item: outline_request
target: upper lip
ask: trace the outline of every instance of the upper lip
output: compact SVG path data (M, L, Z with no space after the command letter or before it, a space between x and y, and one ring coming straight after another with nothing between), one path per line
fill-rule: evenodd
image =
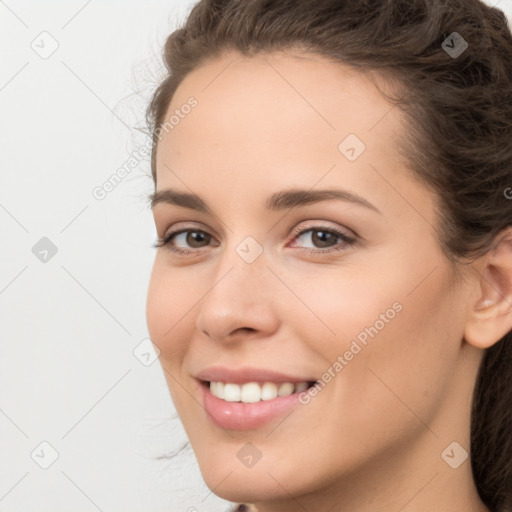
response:
M292 383L305 382L316 382L314 378L295 376L268 369L251 367L244 367L236 369L232 369L225 367L216 366L207 368L196 374L196 378L205 381L237 383L256 382L272 382L279 383L288 382Z

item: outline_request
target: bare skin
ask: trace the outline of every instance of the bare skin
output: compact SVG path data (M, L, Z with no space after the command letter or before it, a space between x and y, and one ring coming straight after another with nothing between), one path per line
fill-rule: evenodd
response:
M199 105L160 140L157 156L157 191L168 189L200 195L214 214L160 202L152 208L159 238L178 228L191 230L157 251L147 297L147 322L152 341L157 345L170 393L190 440L206 484L220 497L235 502L254 503L259 512L313 511L318 512L483 512L488 510L479 499L472 476L469 457L454 470L446 460L458 462L469 449L469 424L472 393L483 352L512 329L512 232L505 232L494 250L467 269L465 279L457 280L449 261L442 252L435 234L434 196L406 169L395 148L403 127L401 114L392 108L366 78L344 66L303 54L273 54L247 58L231 52L194 70L178 88L165 119L194 95ZM261 367L298 375L321 377L351 346L352 341L397 303L402 306L367 343L308 404L295 407L291 414L252 431L227 431L212 423L201 403L197 372L212 365ZM336 198L271 212L264 205L270 194L289 189L343 189L363 197L379 211ZM338 148L348 134L356 134L367 148L352 162ZM248 264L235 249L249 235L257 241L263 253ZM263 457L250 468L241 463L236 453L249 441L257 446ZM317 235L333 228L356 240L351 245L333 235L328 240ZM178 256L171 248L187 249L193 253ZM195 239L197 230L212 236ZM460 446L444 453L454 441Z

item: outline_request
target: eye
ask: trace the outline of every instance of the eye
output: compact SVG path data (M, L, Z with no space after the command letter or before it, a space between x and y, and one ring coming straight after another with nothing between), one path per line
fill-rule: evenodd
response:
M170 251L180 254L189 254L197 251L182 248L176 245L177 243L188 244L194 250L205 246L201 244L206 243L206 247L213 237L205 231L196 229L183 229L169 232L163 239L159 239L154 245L154 248L169 246Z
M314 227L299 231L294 234L294 240L298 239L309 240L313 243L313 249L306 248L301 250L302 252L311 253L324 253L342 250L349 246L353 245L356 241L356 239L347 235L341 231L335 228L319 226L312 226ZM295 242L292 247L296 246Z
M292 235L294 240L309 240L314 244L313 248L299 248L300 252L311 253L325 253L342 250L355 243L356 239L335 228L322 226L314 226L307 229L298 230ZM203 230L197 229L179 229L170 232L163 238L158 240L152 247L157 248L167 246L171 252L180 255L185 255L197 253L199 249L209 246L214 236ZM292 243L291 247L297 247L296 243Z

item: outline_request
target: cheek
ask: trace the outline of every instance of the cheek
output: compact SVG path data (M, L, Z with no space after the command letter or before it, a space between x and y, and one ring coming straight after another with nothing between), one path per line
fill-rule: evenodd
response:
M357 435L357 429L374 428L376 421L387 421L395 432L421 425L404 404L408 405L426 420L433 414L448 386L452 371L455 366L462 336L463 319L457 307L457 297L450 288L451 276L441 260L436 271L429 275L437 260L433 256L426 264L401 262L396 258L388 265L381 259L379 265L368 266L363 270L354 267L317 275L313 281L303 277L290 282L290 286L306 303L311 312L297 306L297 321L294 326L299 339L308 340L309 346L326 362L322 378L326 383L325 393L333 393L332 403L344 404L334 414L340 415L337 423L351 429L356 425L346 421L347 410L361 420L358 428L346 435ZM377 269L373 274L370 269Z
M190 326L190 320L188 316L193 314L192 308L198 297L193 292L193 283L189 279L186 284L181 277L182 273L169 269L161 262L157 256L152 271L147 293L146 310L146 316L148 331L152 340L160 350L160 359L177 361L181 359L180 355L187 345L183 343L184 330Z
M403 272L399 275L392 265L388 270L381 260L374 274L369 270L370 266L349 265L315 270L310 273L295 270L282 277L301 301L291 298L292 306L286 312L288 325L296 331L296 339L306 343L323 357L326 363L335 361L338 356L353 348L353 353L346 356L351 360L358 349L354 341L363 349L370 346L372 340L376 340L384 336L390 325L403 321L405 303L410 301L405 296L410 290L409 279Z

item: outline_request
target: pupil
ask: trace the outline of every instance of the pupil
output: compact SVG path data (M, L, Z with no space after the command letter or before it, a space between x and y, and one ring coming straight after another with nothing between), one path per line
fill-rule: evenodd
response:
M187 242L190 246L195 247L197 242L199 242L204 241L206 233L194 232L189 232L187 235Z
M314 242L319 241L321 247L325 245L326 241L328 246L329 239L331 238L333 234L331 233L320 231L314 231L314 233L318 233L322 235L321 236L317 236L314 234L313 236ZM327 238L327 241L324 239Z

